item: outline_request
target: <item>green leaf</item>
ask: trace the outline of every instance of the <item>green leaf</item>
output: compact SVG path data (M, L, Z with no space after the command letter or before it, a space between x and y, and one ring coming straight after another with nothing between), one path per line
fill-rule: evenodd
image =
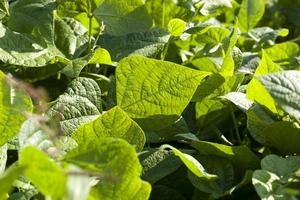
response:
M127 56L132 55L141 55L147 57L155 58L162 49L169 39L169 34L161 29L152 29L144 32L132 33L127 35L116 37L117 36L104 35L100 39L100 45L108 50L111 54L113 60L118 61Z
M239 13L238 17L239 27L243 32L247 32L254 28L261 19L262 18L265 11L265 0L243 0Z
M289 185L293 183L299 182L299 180L293 178L293 173L300 168L300 156L291 156L286 158L282 158L275 155L270 155L261 160L261 164L262 170L256 170L253 175L252 182L259 196L263 199L268 199L272 198L277 199L297 199L293 193L289 193Z
M38 149L46 152L51 148L55 146L51 140L50 135L44 132L41 127L38 121L34 119L27 119L23 124L20 130L18 137L19 142L19 146L21 150L27 147L28 146L34 146Z
M7 159L7 152L8 146L6 145L2 145L4 146L0 147L0 174L1 176L4 171L5 171Z
M0 199L3 200L7 199L7 195L12 189L12 185L14 181L18 178L18 176L22 174L25 168L21 166L13 166L6 170L4 174L0 176L0 183L1 187L0 194Z
M159 27L165 29L163 30L167 30L168 23L171 19L176 18L182 19L183 20L187 20L192 17L194 13L186 7L182 5L184 3L183 2L171 0L146 0L146 6L149 13L152 17L154 20L155 27Z
M124 35L135 32L139 32L144 31L148 29L152 26L152 22L151 18L148 14L143 0L134 0L130 1L124 0L105 0L93 13L99 21L103 21L106 27L106 32L112 35L121 36L119 35Z
M246 146L233 146L233 147L215 143L199 141L192 141L192 146L198 150L201 156L202 155L219 156L227 159L231 161L235 169L243 170L250 169L256 169L259 165L259 160L257 156Z
M281 153L286 155L290 155L295 153L299 154L300 152L300 148L298 142L300 139L300 129L290 122L280 121L281 122L276 122L264 128L261 133L263 137L265 137L266 142L262 144L272 147L276 149Z
M200 11L202 15L207 16L214 13L215 12L219 9L222 8L232 8L232 5L231 0L204 0L204 3Z
M121 138L125 140L131 144L135 146L137 151L141 151L143 149L145 142L145 136L143 130L132 120L130 118L127 114L118 107L114 107L105 113L95 120L91 122L85 124L79 127L74 133L72 137L79 145L89 140L93 140L96 141L100 140L104 137L110 137Z
M282 70L279 65L278 65L271 60L267 53L263 50L262 53L263 53L261 62L255 72L254 77L250 82L247 87L247 98L256 102L266 107L274 113L278 113L274 99L272 97L261 84L256 78L261 75L263 75L271 73L278 72Z
M229 93L222 97L230 101L234 104L240 109L244 112L246 112L253 106L253 102L246 98L246 94L239 92L233 92Z
M33 39L26 35L17 33L7 29L4 25L0 24L0 44L1 42L0 51L0 60L7 64L18 65L32 67L40 67L45 65L50 62L51 59L53 59L57 52L52 49L45 49L34 41Z
M178 119L180 115L191 99L198 85L202 79L210 73L193 70L173 63L146 58L139 56L132 56L122 60L118 65L116 73L117 87L117 103L128 115L136 120L144 128L153 129L153 128L157 129L165 127Z
M170 20L168 24L168 30L171 35L177 37L181 36L185 30L186 26L186 22L180 19L176 18L171 20Z
M104 0L57 0L57 10L59 15L63 16L67 16L74 17L80 14L80 13L84 13L89 14L95 10L103 1Z
M32 34L37 34L37 36L43 36L43 40L50 41L53 36L52 33L53 12L55 9L55 0L18 0L11 3L9 11L10 13L9 19L6 25L11 29L18 32Z
M4 18L9 15L9 4L8 0L1 0L0 3L0 21Z
M92 58L89 60L89 64L101 64L112 65L112 62L111 57L109 53L106 49L102 48L97 48L93 54Z
M30 98L24 91L18 90L13 87L9 85L9 79L0 70L0 109L1 113L0 118L0 147L14 137L18 133L20 128L22 124L25 120L25 115L24 117L25 112L31 112L33 108L32 103Z
M147 181L148 181L152 184L156 183L157 182L163 178L177 170L182 164L179 158L178 158L172 154L170 152L163 149L159 149L155 151L153 150L148 152L141 155L141 157L146 157L141 161L143 168L143 174L142 178Z
M95 119L99 116L102 111L101 98L101 91L97 83L93 80L88 78L84 78L80 77L72 81L69 86L65 93L60 96L59 97L54 105L49 109L48 114L51 118L58 120L60 125L62 129L65 134L70 135L82 124L86 123Z
M88 35L88 30L81 24L77 21L71 18L67 18L66 17L62 18L56 18L55 21L55 25L54 40L55 46L66 58L71 59L77 58L87 49L88 45L89 36Z
M286 112L292 116L298 119L300 119L300 106L298 103L300 100L300 89L299 91L300 85L300 81L299 83L300 76L300 72L291 70L292 71L286 71L275 73L268 75L258 77L258 79L275 100L278 105Z
M290 61L300 53L299 45L293 42L285 42L283 43L277 44L267 49L265 49L266 52L269 56L271 60L282 65L287 64L289 64Z
M264 108L257 104L253 104L255 105L247 111L247 127L252 137L258 142L262 144L264 144L266 143L266 139L263 133L266 128L267 127L271 124L275 122L275 120L268 114Z
M38 150L34 147L27 147L21 151L20 158L20 164L26 167L24 174L45 196L50 196L54 199L60 199L66 195L66 184L67 178L65 174L60 167L59 167L51 160L49 158L46 154Z
M177 149L169 145L164 145L160 147L163 149L171 149L176 156L178 156L185 165L196 177L206 181L210 181L214 180L217 176L206 172L206 171L204 168L195 158L188 154L184 153L183 153Z
M141 180L140 177L142 170L142 168L137 157L134 147L125 141L120 139L105 137L95 143L93 140L89 140L79 146L67 154L65 159L82 167L85 168L100 172L103 178L98 182L96 186L92 188L90 195L93 199L147 199L150 194L151 188L150 184Z
M197 34L195 38L195 40L199 43L203 44L207 44L216 45L222 42L225 38L229 36L230 32L228 29L221 27L209 27L208 29L200 34Z
M230 189L234 181L234 173L232 165L230 161L226 159L218 157L200 156L199 155L199 159L205 168L206 169L207 169L209 173L214 174L218 177L214 180L210 182L204 181L198 178L194 175L192 173L188 173L188 175L189 179L194 186L199 190L208 193L213 197L217 198Z

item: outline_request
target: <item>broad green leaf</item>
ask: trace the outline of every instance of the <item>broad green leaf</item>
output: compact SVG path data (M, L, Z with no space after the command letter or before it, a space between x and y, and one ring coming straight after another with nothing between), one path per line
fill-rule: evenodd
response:
M26 35L17 33L10 30L4 26L5 25L0 24L0 44L1 42L0 51L0 60L7 64L18 65L32 67L40 67L45 65L50 62L51 59L53 59L57 52L53 49L50 48L46 49L36 43L33 39Z
M298 103L300 100L300 89L299 91L300 85L300 72L291 70L292 71L286 71L275 73L268 75L258 77L258 79L262 84L275 100L278 105L286 112L292 116L298 119L300 119L300 106Z
M155 58L162 49L167 42L170 37L168 33L160 29L151 29L151 30L143 32L136 33L132 33L127 35L121 36L115 37L117 36L103 35L100 39L100 45L106 49L110 52L113 60L118 61L127 56L132 55L142 55L142 56Z
M273 46L269 48L265 49L266 53L269 55L270 59L277 63L281 64L281 65L285 64L289 64L290 61L295 57L299 55L300 51L298 44L293 42L283 42L285 43L280 43Z
M202 155L219 156L227 159L231 161L234 167L240 170L252 169L256 169L259 165L259 158L246 146L229 146L221 144L214 143L201 141L192 141L192 146L198 150L201 156Z
M69 86L65 93L60 96L59 97L53 106L49 109L48 114L51 118L58 120L60 125L62 129L65 134L70 135L81 125L95 119L100 115L102 111L101 98L101 91L97 83L93 80L88 78L84 78L80 77L72 81Z
M252 137L258 142L262 144L264 144L266 143L266 139L263 133L266 128L270 125L276 121L268 113L264 108L257 104L254 104L254 106L250 108L247 112L247 127Z
M172 154L170 152L163 149L159 149L155 151L150 151L144 154L142 154L142 157L146 157L141 161L143 168L142 178L147 181L148 181L152 184L156 183L157 182L163 178L177 170L182 164L182 163L179 158L178 158Z
M84 27L77 21L71 18L63 17L65 18L57 18L56 17L55 22L54 43L56 48L63 54L66 58L71 59L77 58L87 49L88 45L88 30Z
M152 22L151 18L148 14L143 0L134 0L130 1L124 0L105 0L93 13L99 21L103 21L106 27L106 32L112 35L121 36L119 35L124 35L135 32L139 32L144 31L148 29L152 26Z
M259 27L251 30L250 33L256 38L257 38L259 45L263 47L267 46L274 45L277 38L277 37L282 36L280 37L285 37L289 34L289 30L284 28L276 30L271 29L273 28L267 27Z
M186 26L186 22L180 19L176 18L171 20L170 20L168 24L168 30L171 35L177 37L181 36L185 30Z
M53 12L55 9L55 0L19 0L12 2L9 9L10 15L7 24L8 27L13 30L18 32L30 34L35 34L38 36L43 36L43 40L51 41L51 39L53 36L52 30L53 16Z
M293 178L294 173L300 168L300 156L291 156L286 158L282 158L278 156L274 155L270 155L261 160L261 164L262 170L256 170L253 175L252 182L257 192L261 199L265 199L266 200L271 198L274 199L289 199L287 200L297 199L295 195L289 192L289 185L299 182L299 180Z
M199 190L208 193L213 197L217 198L231 188L234 181L234 171L231 163L229 160L219 157L199 156L198 160L199 159L203 165L205 169L207 169L209 173L214 174L218 177L214 180L210 182L204 181L198 178L193 174L192 173L188 173L188 175L189 179L194 186L195 187Z
M121 138L125 140L129 143L135 146L137 151L141 151L143 149L145 142L145 136L143 130L123 111L118 107L114 107L105 113L95 120L91 122L85 124L81 126L74 132L72 136L79 145L89 140L93 140L96 141L100 140L104 137L110 137Z
M1 174L0 179L1 190L0 191L0 200L5 200L7 199L7 195L12 189L12 185L14 181L18 178L18 176L22 174L25 168L22 166L13 166L6 170L4 174Z
M230 101L234 104L240 109L244 112L246 112L253 106L253 102L246 98L246 94L239 92L233 92L229 93L222 97Z
M206 31L196 35L195 40L199 43L203 44L207 44L216 45L222 42L225 38L229 36L230 32L228 29L221 27L209 27Z
M91 191L90 196L94 199L147 199L150 194L151 188L150 184L141 180L140 177L142 170L142 168L137 157L134 147L125 141L120 139L105 137L95 143L92 139L87 141L68 153L65 159L84 168L99 172L103 177Z
M26 167L24 174L45 196L50 196L54 199L59 199L63 198L66 194L66 184L67 178L65 174L62 169L58 166L44 153L38 150L34 147L27 147L21 151L20 158L20 164Z
M206 171L202 165L192 156L188 154L184 153L183 153L177 149L169 145L164 145L160 147L163 149L171 149L176 156L178 156L185 165L196 177L206 181L213 181L218 176L209 173L207 172Z
M22 124L25 120L25 115L24 117L25 112L32 112L32 104L31 99L24 91L18 90L13 87L9 85L9 78L7 77L0 71L0 113L1 111L0 120L0 147L11 139L18 133L20 128Z
M200 11L202 15L206 16L212 14L218 10L218 9L223 8L232 8L232 5L231 0L204 0L204 3Z
M147 142L154 143L159 143L171 141L178 140L177 134L184 134L189 132L189 129L185 120L183 117L180 117L179 119L170 125L162 129L153 131L147 131L145 132L147 140Z
M266 142L262 144L264 144L267 146L273 147L281 153L287 155L295 154L295 153L299 154L300 152L299 142L300 140L300 131L299 127L297 127L290 122L280 121L281 122L276 122L264 128L261 133L264 138L265 136Z
M165 127L178 119L184 109L190 101L198 85L202 79L210 73L193 70L174 63L145 58L140 56L132 56L122 60L118 65L116 73L117 87L117 103L128 115L136 120L143 128L150 129L157 129Z
M254 77L250 82L247 87L247 98L262 105L266 107L274 113L278 113L274 99L271 96L257 79L256 79L258 76L267 74L281 71L282 70L279 65L278 65L271 60L267 53L263 50L262 60L261 60L259 65L255 72Z
M0 174L1 176L4 171L6 167L7 157L7 152L8 146L6 145L2 145L4 146L0 147Z
M243 32L247 32L254 28L261 19L262 18L265 11L265 0L243 0L239 13L238 17L239 27Z
M229 111L228 107L225 102L220 101L222 100L218 100L210 99L207 98L197 103L195 108L196 110L196 115L195 115L197 122L197 127L201 129L207 127L211 125L217 125L219 121L229 116Z

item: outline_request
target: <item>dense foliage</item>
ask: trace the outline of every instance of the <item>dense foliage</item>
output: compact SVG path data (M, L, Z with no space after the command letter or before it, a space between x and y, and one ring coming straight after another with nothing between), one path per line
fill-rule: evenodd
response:
M161 199L165 200L238 199L292 200L300 198L300 36L300 0L0 0L0 189L0 199L18 200L37 199L98 200Z

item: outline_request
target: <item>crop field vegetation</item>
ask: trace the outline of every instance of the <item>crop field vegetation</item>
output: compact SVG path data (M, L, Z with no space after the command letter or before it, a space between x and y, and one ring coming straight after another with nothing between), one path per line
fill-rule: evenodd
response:
M0 0L0 200L215 200L298 200L300 196L300 0Z

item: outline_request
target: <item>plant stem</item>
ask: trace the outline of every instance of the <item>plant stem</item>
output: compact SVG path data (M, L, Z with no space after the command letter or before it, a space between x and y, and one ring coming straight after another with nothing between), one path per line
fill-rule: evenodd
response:
M91 51L91 47L92 43L91 45L92 35L92 21L93 15L91 9L91 4L89 0L87 1L88 11L89 12L88 15L89 22L88 33L88 50Z
M233 110L231 105L229 105L230 110L232 118L234 125L236 136L238 140L239 144L241 144L242 143L238 127L237 121Z
M173 35L172 37L171 35L168 41L165 46L161 55L161 60L165 60L166 55L168 51L169 47L170 44L173 39Z

